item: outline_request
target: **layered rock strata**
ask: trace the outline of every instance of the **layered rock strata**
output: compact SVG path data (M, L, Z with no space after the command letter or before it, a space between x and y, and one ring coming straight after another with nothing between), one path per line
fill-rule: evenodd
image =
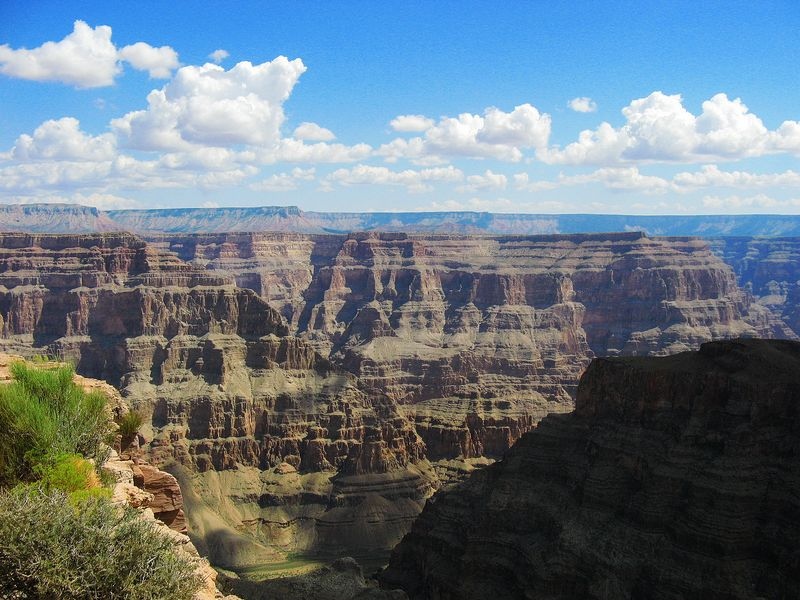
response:
M739 340L704 344L699 351L658 358L596 358L582 377L573 414L549 416L516 444L503 460L473 475L466 483L433 498L395 552L383 579L388 585L401 585L412 598L743 598L800 598L800 463L795 459L800 451L800 343L787 341Z
M426 458L423 443L391 398L362 391L355 376L332 365L303 340L289 336L280 315L251 290L237 287L233 278L189 264L128 234L93 236L7 235L0 236L0 328L3 345L30 354L51 354L74 361L80 372L115 383L133 406L148 417L148 450L155 466L175 464L184 485L184 496L196 509L189 526L198 543L216 562L234 567L280 557L282 552L384 552L398 541L437 484ZM177 489L165 473L150 473L142 466L145 487L155 492L159 516L179 530L183 525Z
M242 234L150 237L152 245L174 252L183 260L235 279L238 285L252 289L283 315L292 333L308 341L321 353L359 377L361 387L370 394L385 393L402 406L427 445L429 456L445 466L446 461L498 457L547 413L570 410L578 377L594 354L665 354L687 349L707 340L745 335L787 336L771 313L740 291L729 268L712 254L705 243L693 238L649 238L640 233L557 236L515 236L497 237L361 233L344 236L313 236L294 234Z
M780 317L780 324L790 329L793 334L800 334L800 238L727 237L710 240L712 250L734 269L741 287L753 295L757 303L770 309L772 313Z

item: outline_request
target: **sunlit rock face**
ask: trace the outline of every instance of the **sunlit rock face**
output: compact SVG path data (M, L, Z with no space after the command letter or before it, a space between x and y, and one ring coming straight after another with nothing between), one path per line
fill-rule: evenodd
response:
M382 580L387 587L402 586L412 598L470 599L487 598L795 598L800 596L797 543L800 538L800 467L796 458L800 447L800 343L782 340L736 340L704 344L699 351L664 357L611 358L594 360L580 381L574 413L546 416L537 429L525 435L503 459L433 498L394 553Z
M706 340L742 336L791 334L774 329L775 315L741 292L729 267L711 253L705 243L695 238L649 238L639 233L541 236L471 236L362 233L343 236L264 233L150 237L150 244L176 252L183 260L235 279L239 285L253 289L285 318L292 334L306 340L333 362L358 376L362 390L389 395L415 424L428 449L428 456L438 462L499 456L546 414L571 410L578 377L594 355L673 353L693 347Z
M215 562L236 567L280 558L280 552L385 552L398 541L438 483L425 455L425 446L394 400L383 394L361 390L357 376L338 368L303 340L290 335L282 317L253 291L237 286L233 277L198 267L128 234L74 236L18 235L0 235L0 308L4 346L28 354L52 353L75 362L81 373L106 379L119 387L128 401L151 418L146 431L153 463L175 470L183 486L192 534Z
M572 410L578 379L594 355L674 353L714 338L776 334L776 316L738 288L733 272L696 239L649 238L638 233L563 236L477 236L382 234L317 235L264 233L154 236L144 239L128 234L57 235L0 233L0 346L24 354L50 353L73 360L81 373L111 382L148 417L147 448L154 465L172 469L182 485L191 531L217 564L239 567L282 558L284 552L371 555L386 552L401 538L434 490L501 456L546 414Z

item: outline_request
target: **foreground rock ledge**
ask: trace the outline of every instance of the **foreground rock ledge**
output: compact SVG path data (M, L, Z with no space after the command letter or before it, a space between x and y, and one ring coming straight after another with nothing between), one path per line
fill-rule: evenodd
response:
M581 380L574 413L548 416L499 462L430 501L410 532L395 550L382 582L404 588L412 598L789 598L800 598L800 343L785 341L738 340L704 344L700 350L662 358L619 358L594 360Z

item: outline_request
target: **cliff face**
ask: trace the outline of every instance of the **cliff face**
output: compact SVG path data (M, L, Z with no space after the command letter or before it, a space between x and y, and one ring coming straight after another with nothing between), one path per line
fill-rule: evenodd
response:
M800 343L785 341L738 340L705 344L699 351L658 358L615 358L594 360L581 380L574 413L548 416L499 462L473 475L466 483L435 496L394 553L383 581L404 587L413 598L451 598L795 598L800 597L800 567L797 544L800 539L800 469L796 457L800 449Z
M788 327L795 334L800 333L800 238L743 238L729 237L710 240L712 250L734 269L741 287L753 295L758 304L768 308L781 319L779 324Z
M738 288L732 273L700 240L648 238L639 233L560 236L494 237L363 233L344 236L306 236L295 234L244 234L154 237L151 244L177 253L182 259L237 280L238 285L251 288L284 316L292 333L308 341L321 353L357 376L367 394L385 393L402 406L427 445L429 457L438 461L499 456L546 414L571 410L577 378L594 354L662 354L684 350L711 339L748 335L772 335L769 311L752 303Z
M290 336L279 314L251 290L236 287L234 278L187 264L174 255L127 234L84 236L7 235L0 236L0 303L2 345L26 354L49 353L74 361L82 374L106 379L119 387L128 401L151 418L150 456L157 465L175 464L197 513L192 532L217 563L237 566L278 556L280 551L355 552L385 551L397 542L436 485L420 439L390 397L360 391L356 376L335 367L303 340ZM231 471L234 486L223 484ZM267 540L279 549L266 548Z

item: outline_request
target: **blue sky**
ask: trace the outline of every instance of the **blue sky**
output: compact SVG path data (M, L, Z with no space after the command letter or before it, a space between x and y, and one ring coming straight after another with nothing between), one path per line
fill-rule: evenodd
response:
M203 3L11 2L0 5L0 202L75 202L103 207L297 205L306 210L487 210L505 212L694 213L800 213L800 5L796 2L667 2L646 10L641 2L336 2Z

